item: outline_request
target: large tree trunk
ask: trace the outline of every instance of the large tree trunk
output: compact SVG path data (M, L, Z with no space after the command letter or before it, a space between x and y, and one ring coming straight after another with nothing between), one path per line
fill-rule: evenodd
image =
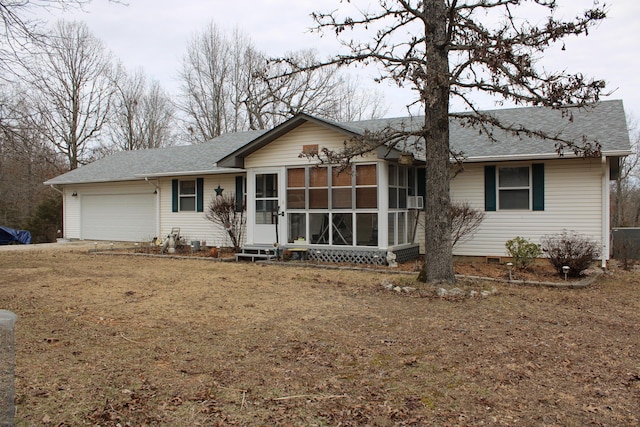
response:
M446 27L446 6L444 0L425 0L425 10L428 20L425 31L426 36L426 83L422 95L425 107L425 118L424 138L426 146L426 176L425 267L419 278L427 282L455 282L453 271L450 206L449 132L448 123L449 97L449 70Z

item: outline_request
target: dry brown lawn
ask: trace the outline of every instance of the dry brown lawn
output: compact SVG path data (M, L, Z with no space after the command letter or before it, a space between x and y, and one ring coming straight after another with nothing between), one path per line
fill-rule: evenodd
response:
M467 426L490 425L519 426L637 426L640 422L640 286L637 273L617 271L602 276L588 289L560 289L489 283L458 283L462 288L496 289L490 297L436 298L428 287L410 295L384 290L380 284L383 278L411 285L411 276L391 276L380 272L344 271L221 262L87 254L86 250L64 251L0 252L0 307L16 312L16 426Z

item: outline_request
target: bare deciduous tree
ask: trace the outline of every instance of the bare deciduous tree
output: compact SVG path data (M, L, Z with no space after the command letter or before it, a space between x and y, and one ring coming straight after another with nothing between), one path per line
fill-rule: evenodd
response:
M19 94L25 92L16 88L11 92L2 94L0 115L5 118L0 129L0 201L0 223L14 228L22 228L29 217L33 215L37 205L53 196L51 190L43 186L42 182L64 171L64 162L40 136L37 129L32 126L31 113L28 106Z
M632 142L632 147L633 153L629 156L620 158L619 171L615 180L612 184L613 188L612 201L612 215L611 222L614 227L634 227L640 225L640 170L638 170L640 163L640 130L637 124L629 124L629 129L633 131Z
M318 56L316 51L310 49L291 53L288 58L300 67L300 73L287 73L287 64L277 61L270 61L258 77L263 86L264 100L261 107L263 108L262 116L267 117L270 126L275 126L300 111L339 121L350 121L380 117L387 111L382 93L374 91L363 91L358 88L358 81L342 72L337 65L317 68L312 66L318 62Z
M13 80L16 75L20 56L34 42L41 43L47 38L40 30L42 22L32 18L36 9L77 8L91 0L0 0L0 78L6 81Z
M378 117L386 111L380 92L370 91L366 93L356 90L356 81L345 77L336 66L319 69L310 68L300 73L285 73L286 66L278 62L270 62L263 53L257 51L248 37L236 29L229 39L215 24L209 24L204 31L193 38L188 46L181 69L182 97L178 107L186 116L185 126L195 142L204 142L223 133L272 127L282 122L295 113L304 112L338 120L346 120ZM317 55L312 49L291 54L297 63L309 65L317 62Z
M226 193L213 196L205 213L205 217L210 221L222 227L227 233L232 243L235 252L239 252L241 249L246 220L246 209L245 205L239 206L236 199L235 193Z
M70 169L74 169L85 160L85 155L90 151L92 141L96 143L108 119L114 88L113 84L114 68L112 57L101 41L95 38L84 23L60 21L49 35L47 43L36 56L28 68L34 103L39 115L37 122L44 137L67 159Z
M175 116L175 108L168 95L157 81L153 81L148 85L146 94L143 99L143 116L146 123L144 140L146 140L145 148L156 148L170 146L175 144L174 136Z
M347 75L338 89L334 99L336 111L332 118L340 122L348 122L374 119L384 117L388 111L388 107L381 92L374 91L374 90L363 91L358 79Z
M474 208L467 202L451 202L451 209L452 235L452 246L455 246L459 242L469 239L481 224L485 216L483 211Z
M242 56L239 52L230 53L230 46L224 35L212 22L203 33L195 35L188 45L186 54L183 60L181 75L183 97L179 105L180 110L186 115L187 128L194 142L203 142L216 137L227 131L227 99L236 99L226 81L231 79L229 71L229 60L235 56Z
M375 135L369 133L350 144L344 152L323 153L329 161L336 159L346 160L376 148L382 143L391 146L412 143L425 155L426 163L426 251L425 268L419 278L429 282L454 282L450 210L450 158L449 117L459 118L465 126L473 126L491 137L495 129L555 140L559 151L571 150L584 155L599 155L599 145L593 141L565 140L536 129L527 129L513 123L502 123L494 117L478 110L474 101L474 94L482 93L515 103L559 108L583 106L599 99L605 82L585 78L582 74L552 73L538 67L536 61L549 46L570 35L583 35L606 16L605 9L596 5L572 20L564 21L554 18L555 0L538 0L527 2L520 0L380 0L377 5L358 7L355 1L343 3L330 13L313 13L317 32L327 31L336 34L347 51L325 62L307 66L286 58L282 62L290 65L290 73L302 72L312 68L357 64L378 64L381 74L378 80L394 82L399 86L412 88L417 96L407 104L422 113L400 129L386 129ZM548 16L538 24L516 17L524 4ZM450 98L457 98L470 110L469 114L452 114L449 110ZM571 113L564 110L569 120Z
M148 83L144 72L140 70L130 75L122 71L114 82L115 88L111 120L108 126L111 138L110 145L102 147L102 151L109 152L121 150L136 150L163 147L173 145L174 108L169 98L156 81Z

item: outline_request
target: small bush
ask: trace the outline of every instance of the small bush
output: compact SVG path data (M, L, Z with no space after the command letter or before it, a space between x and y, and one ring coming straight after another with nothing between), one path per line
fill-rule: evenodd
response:
M578 277L597 259L600 254L599 245L594 241L588 237L577 232L564 230L562 233L544 236L542 240L542 249L558 273L563 274L562 267L567 265L570 269L568 275L574 277Z
M226 231L236 252L240 251L243 240L243 234L245 230L246 220L246 207L244 203L238 204L235 194L231 192L213 196L209 205L205 212L205 217L212 222L224 228Z
M513 239L506 242L505 246L507 250L508 255L513 259L514 267L526 269L532 262L542 254L541 246L524 238L518 236Z
M484 211L474 208L467 202L451 202L451 209L452 233L452 246L455 246L459 242L464 241L472 237L483 221L485 215Z
M40 203L32 214L22 226L22 229L29 230L32 236L32 243L42 243L55 242L57 237L63 237L58 235L57 231L62 228L62 197L58 194L56 194Z

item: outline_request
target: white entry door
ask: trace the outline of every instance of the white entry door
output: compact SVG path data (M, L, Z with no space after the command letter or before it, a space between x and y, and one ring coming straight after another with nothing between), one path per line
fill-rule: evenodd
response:
M253 205L254 211L253 228L254 244L272 244L277 242L282 243L276 233L280 234L284 226L284 217L280 214L284 208L282 201L280 200L282 180L281 173L277 170L266 170L262 171L256 171L254 178L254 192Z

